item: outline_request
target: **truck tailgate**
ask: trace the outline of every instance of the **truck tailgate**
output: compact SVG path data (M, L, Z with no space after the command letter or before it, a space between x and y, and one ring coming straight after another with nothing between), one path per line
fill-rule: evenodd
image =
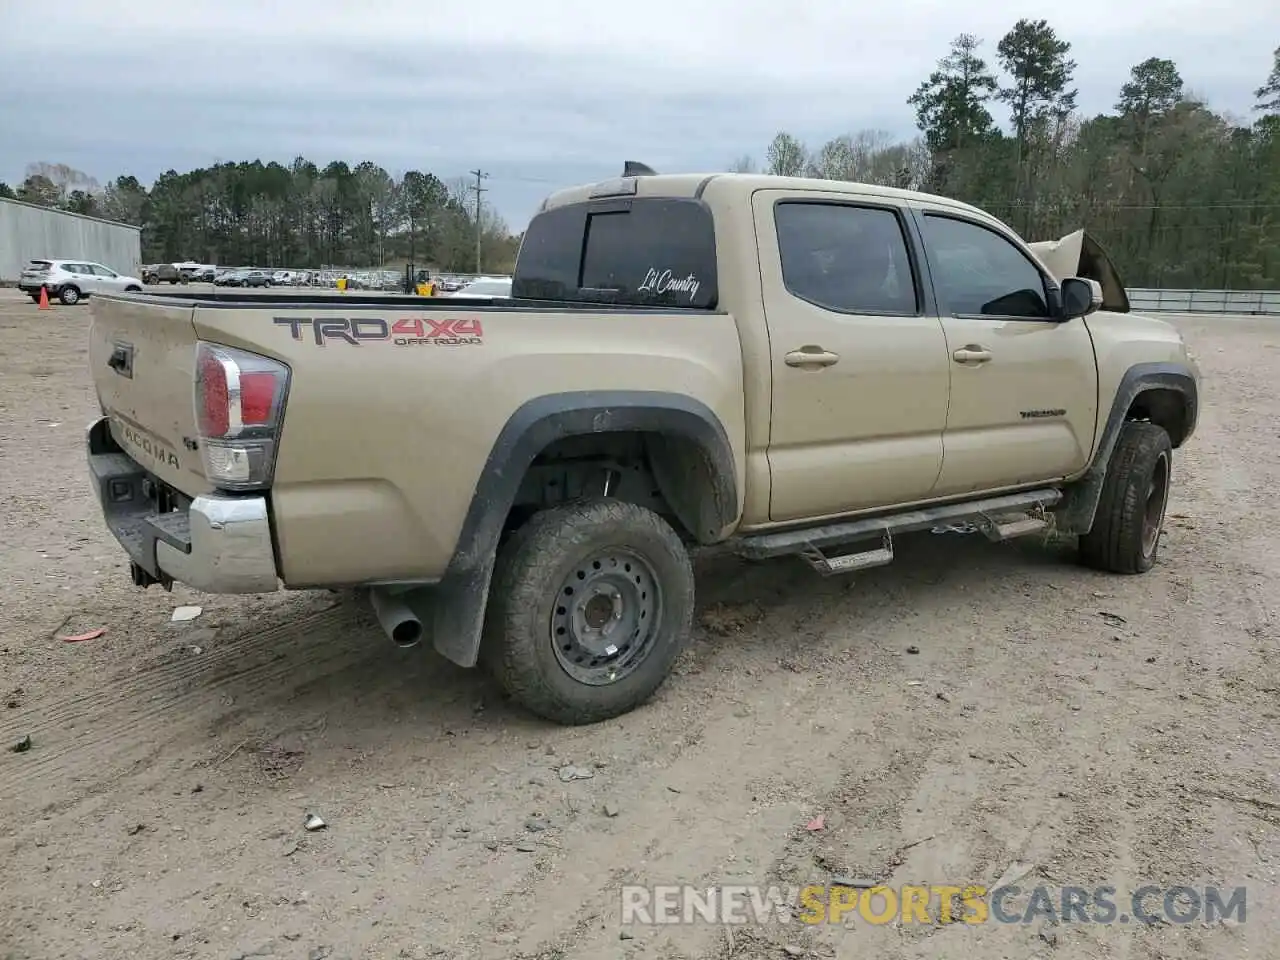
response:
M196 334L191 303L166 303L142 299L119 299L103 296L90 299L89 364L104 416L109 418L112 437L131 457L164 482L192 496L210 491L195 439L197 434L194 400Z

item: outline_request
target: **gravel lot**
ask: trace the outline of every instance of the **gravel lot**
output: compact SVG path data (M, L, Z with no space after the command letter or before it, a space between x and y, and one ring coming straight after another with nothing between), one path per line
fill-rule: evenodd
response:
M327 592L240 599L132 588L123 555L102 525L86 483L81 431L96 410L85 364L86 306L42 312L10 290L0 292L0 525L0 905L0 958L563 958L1103 958L1276 957L1280 935L1280 765L1277 761L1279 557L1277 536L1280 322L1245 318L1179 319L1204 369L1207 400L1197 436L1176 461L1171 515L1158 568L1142 578L1111 578L1074 567L1069 543L992 545L978 538L921 535L902 544L897 564L851 579L820 579L797 560L750 565L720 555L700 558L698 642L654 703L622 719L586 729L551 728L508 706L485 680L421 649L398 651L360 607ZM1120 903L1140 885L1247 887L1247 922L984 924L799 925L621 926L620 884L824 883L841 873L896 884L991 884L1014 864L1031 871L1020 886L1116 886ZM196 621L171 625L171 610L189 602L204 606ZM557 770L568 763L594 770L590 778L561 783ZM58 639L98 628L106 634L78 644ZM303 831L308 811L324 817L327 830Z

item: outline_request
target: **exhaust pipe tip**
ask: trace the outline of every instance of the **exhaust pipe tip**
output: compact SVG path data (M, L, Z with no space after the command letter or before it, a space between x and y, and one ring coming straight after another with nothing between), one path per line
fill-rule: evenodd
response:
M423 631L421 623L415 619L401 621L393 625L390 631L390 637L400 648L407 648L416 646L422 641Z
M398 647L405 648L417 646L423 639L425 631L421 620L406 604L401 596L392 594L380 589L374 589L370 595L370 601L378 621L384 632Z

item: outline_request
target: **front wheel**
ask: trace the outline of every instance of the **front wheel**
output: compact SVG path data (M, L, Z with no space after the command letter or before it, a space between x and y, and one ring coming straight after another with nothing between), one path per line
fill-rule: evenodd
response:
M62 304L69 306L77 304L81 298L81 293L76 287L70 286L62 288L59 294L59 298Z
M675 531L659 515L637 505L610 499L597 499L563 505L535 514L498 553L481 657L503 688L519 703L544 718L566 725L595 723L627 713L651 697L664 682L691 635L695 579L686 549Z
M125 288L125 293L137 293L142 292L142 288L136 285L130 285Z
M1146 573L1155 564L1167 505L1171 476L1172 444L1164 428L1148 422L1132 421L1124 424L1110 458L1092 528L1078 539L1080 560L1094 569L1123 574Z

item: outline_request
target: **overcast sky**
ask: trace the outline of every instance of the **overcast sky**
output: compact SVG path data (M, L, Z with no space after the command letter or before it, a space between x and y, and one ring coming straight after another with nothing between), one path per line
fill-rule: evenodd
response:
M374 160L396 174L415 167L449 180L479 166L492 174L486 198L514 229L522 228L545 193L560 186L616 175L627 158L646 162L661 172L719 170L744 153L760 159L773 134L784 127L812 146L839 134L875 127L905 138L913 135L913 117L905 101L960 31L979 35L990 63L996 42L1019 17L1046 18L1073 47L1081 108L1090 114L1110 108L1131 65L1153 55L1175 59L1189 87L1219 109L1247 116L1280 41L1280 0L1075 0L1070 4L996 0L975 4L931 0L800 0L793 6L756 0L658 0L626 5L590 0L432 0L273 0L269 3L61 0L47 17L29 4L15 5L30 29L0 28L0 179L17 186L29 161L65 162L103 181L127 171L149 184L163 171L248 159Z

